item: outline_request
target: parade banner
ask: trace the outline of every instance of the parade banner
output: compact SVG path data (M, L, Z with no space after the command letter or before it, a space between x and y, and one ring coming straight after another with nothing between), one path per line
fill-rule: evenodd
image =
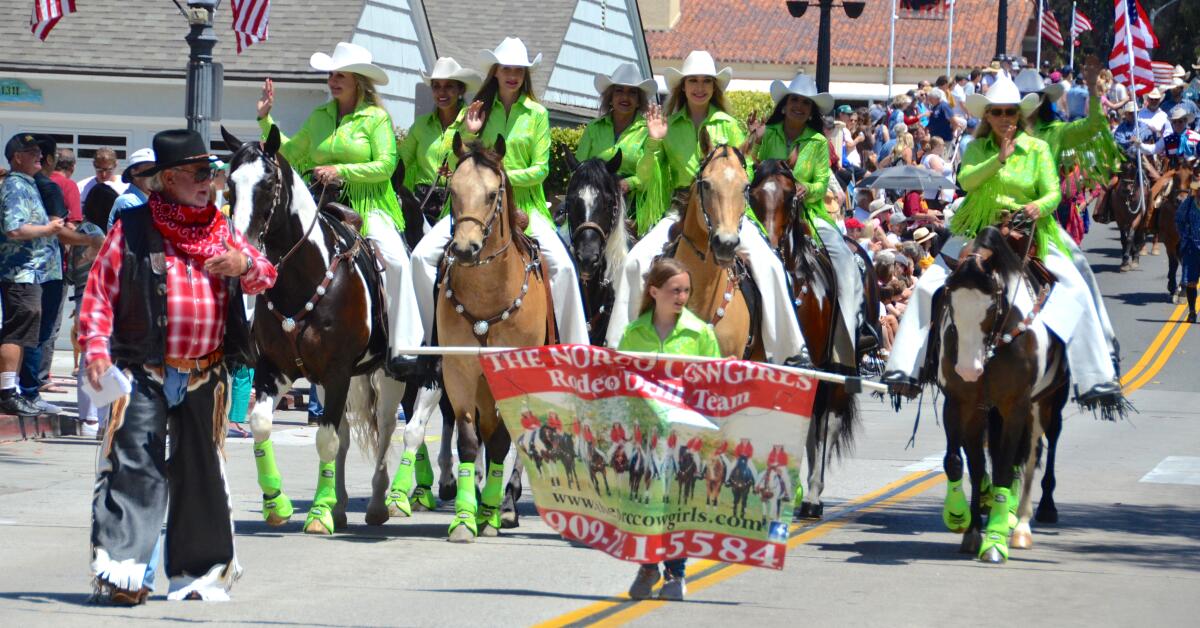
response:
M531 481L535 503L544 521L565 538L580 542L624 560L649 563L687 556L782 570L799 468L817 381L764 364L737 360L688 362L630 357L604 348L584 345L562 345L483 355L479 360Z

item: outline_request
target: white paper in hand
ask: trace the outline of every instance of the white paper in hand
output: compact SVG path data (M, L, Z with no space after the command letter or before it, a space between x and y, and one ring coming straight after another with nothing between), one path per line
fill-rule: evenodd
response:
M88 395L93 405L100 407L106 406L120 398L130 393L132 388L130 380L114 364L100 378L100 389L93 388L89 380L84 377L83 386L84 392Z

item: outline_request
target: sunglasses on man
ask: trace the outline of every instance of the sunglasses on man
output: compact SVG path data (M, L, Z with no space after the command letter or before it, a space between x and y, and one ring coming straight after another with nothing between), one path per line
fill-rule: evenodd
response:
M178 170L192 175L193 182L197 184L212 180L215 175L215 170L210 167L203 167L195 170L184 168L179 168Z

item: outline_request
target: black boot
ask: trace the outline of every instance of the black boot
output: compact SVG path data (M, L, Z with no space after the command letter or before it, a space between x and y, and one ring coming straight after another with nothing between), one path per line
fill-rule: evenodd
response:
M392 356L386 361L384 369L386 374L393 379L404 382L414 377L417 370L418 358L409 356Z
M1188 323L1196 323L1197 318L1196 311L1197 288L1194 286L1186 287L1185 290L1189 312L1187 320Z

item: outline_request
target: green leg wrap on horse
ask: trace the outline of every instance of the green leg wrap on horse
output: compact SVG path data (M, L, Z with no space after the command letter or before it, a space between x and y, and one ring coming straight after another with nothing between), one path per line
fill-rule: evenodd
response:
M306 520L305 531L310 533L323 534L332 534L334 530L332 510L337 500L335 486L336 463L331 461L319 463L319 475L316 492Z
M477 517L477 523L489 525L498 531L500 528L500 505L503 498L503 485L504 463L489 463L484 487L481 494L482 506Z
M258 483L263 492L263 502L262 513L265 521L271 525L281 525L289 519L294 511L291 501L281 490L282 481L275 461L273 445L269 439L260 443L255 443L253 447L258 478Z
M411 516L411 504L408 496L412 492L413 478L413 464L415 453L407 450L401 457L389 494L385 502L391 514L399 516Z
M455 517L450 526L450 532L460 526L466 526L473 534L477 534L476 514L477 510L475 470L475 463L463 462L458 465L457 488L455 503Z
M947 490L942 513L944 523L949 531L956 533L962 533L968 528L971 522L970 506L962 487L963 480L947 482Z
M1009 488L1001 487L993 487L993 502L989 516L988 525L984 532L984 537L980 549L981 558L988 550L995 548L1006 561L1009 554L1008 541L1011 531L1008 520L1009 503L1013 501L1013 497Z
M1019 522L1017 512L1019 508L1022 482L1021 477L1021 470L1019 467L1015 469L1016 473L1015 478L1010 489L1008 520L1009 529L1015 529Z
M434 478L433 471L429 457L427 445L423 442L415 453L415 464L416 482L418 486L431 487L433 482Z
M804 485L798 482L795 492L793 507L798 507L803 501L804 496L805 492Z

